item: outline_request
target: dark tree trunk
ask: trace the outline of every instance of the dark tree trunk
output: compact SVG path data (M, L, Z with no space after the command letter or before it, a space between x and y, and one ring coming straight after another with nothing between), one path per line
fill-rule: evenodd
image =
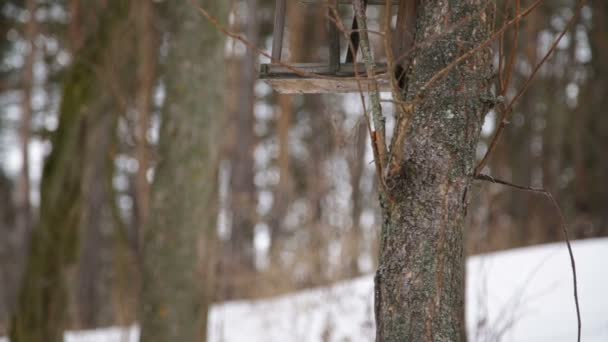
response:
M309 272L305 281L302 285L309 287L327 284L330 279L328 260L329 256L329 241L330 237L329 226L325 220L325 216L328 210L324 203L330 189L326 168L326 163L334 148L333 127L327 115L321 115L324 104L322 98L318 96L311 96L305 99L310 111L311 136L307 137L310 154L306 167L306 196L310 207L308 215L307 229L309 236L307 242L308 253L306 262L309 266Z
M137 34L137 57L138 55L136 102L137 107L136 132L136 158L138 162L138 168L136 176L136 214L137 232L134 243L135 250L139 252L142 235L141 228L145 226L149 215L150 201L150 185L147 178L150 161L149 151L150 147L146 137L150 127L150 119L153 109L153 100L156 77L158 46L158 33L154 26L155 10L153 2L149 0L139 0L134 2L133 9L139 12L135 19Z
M579 97L579 106L577 114L572 117L572 124L575 128L574 141L571 148L574 161L576 175L574 185L575 198L574 203L576 212L583 227L579 231L589 236L604 236L608 235L608 163L604 147L608 145L608 118L605 113L605 109L608 105L608 66L606 62L608 55L608 43L606 37L606 33L608 29L608 3L600 0L592 0L591 5L593 10L592 27L589 34L592 55L592 59L590 64L591 76L583 88Z
M364 196L361 190L361 182L365 166L365 155L367 128L363 122L360 122L355 129L356 133L354 140L354 145L349 159L350 183L352 193L351 197L352 201L351 216L352 224L344 248L346 251L347 260L344 266L346 269L345 276L351 278L360 275L359 260L362 250L361 250L363 238L360 223L360 217L363 211L364 205Z
M227 292L228 298L250 295L255 290L251 285L251 280L255 272L254 228L257 220L256 216L257 196L254 181L255 172L253 154L256 142L254 127L255 120L254 111L255 96L254 91L254 86L256 79L257 62L258 56L254 50L247 49L239 64L240 71L235 79L238 83L236 87L238 96L238 102L233 120L235 137L231 155L230 190L232 220L228 252L226 256L228 263L227 271L230 276ZM246 37L252 44L257 45L258 39L257 0L246 0L247 16L242 24Z
M464 274L463 233L468 198L467 193L475 164L475 152L486 107L480 97L489 95L490 69L490 49L483 49L467 60L454 68L442 79L427 89L422 100L415 108L402 150L392 152L401 156L399 163L386 179L388 194L381 198L383 213L379 267L376 274L376 305L377 341L464 341ZM422 1L418 6L415 43L429 45L415 54L408 76L409 84L408 100L413 100L426 82L458 57L478 45L489 37L492 20L490 13L482 10L485 2L474 0L451 0L447 1Z
M9 321L9 315L13 308L15 303L15 295L18 291L19 265L15 263L15 257L18 253L20 236L15 230L15 207L11 197L13 189L13 185L1 170L0 173L0 233L4 237L0 242L0 279L4 279L0 284L0 331L5 332L7 328L5 324Z
M98 104L90 108L85 121L87 133L84 152L88 159L83 171L82 208L83 217L80 230L79 258L77 279L74 283L75 301L77 316L75 320L77 327L89 329L112 324L112 276L113 258L112 254L114 221L112 202L112 178L113 162L110 157L114 142L117 118L112 96L104 92L98 98Z
M52 151L45 162L41 184L41 202L39 223L32 234L31 245L16 311L11 320L10 334L12 342L28 341L39 341L56 342L63 340L63 330L67 323L68 295L66 285L66 268L76 262L79 248L79 227L81 222L83 169L85 162L85 118L90 106L96 103L95 91L100 91L96 86L99 82L98 68L104 61L104 53L111 39L111 33L115 23L124 18L127 12L125 1L114 1L104 11L100 19L96 32L90 36L76 55L64 82L62 102L59 111L59 125L52 138Z
M293 96L277 94L278 109L276 120L279 150L278 154L279 182L273 193L273 206L268 219L271 237L270 246L270 266L277 271L282 269L280 253L286 234L283 226L283 222L288 212L289 206L294 195L294 181L289 141L291 128L295 120L296 109ZM297 62L304 59L303 41L307 32L305 28L307 15L302 13L302 6L288 6L286 21L290 24L292 34L289 35L290 54L288 62Z
M17 197L17 227L24 237L26 242L30 239L31 219L30 196L29 147L31 131L32 113L32 92L34 85L34 66L36 55L36 48L35 41L37 33L36 13L37 3L33 0L27 0L27 8L30 15L26 30L26 37L29 50L24 64L22 80L23 84L23 91L19 132L22 164L18 180Z

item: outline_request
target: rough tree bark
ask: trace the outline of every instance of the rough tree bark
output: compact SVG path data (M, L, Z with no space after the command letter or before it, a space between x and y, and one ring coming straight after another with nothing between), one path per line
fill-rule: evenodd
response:
M224 40L222 34L215 27L208 23L195 6L199 4L217 18L226 18L228 2L207 0L194 2L186 1L172 1L167 4L171 36L165 78L167 94L163 111L159 145L159 161L153 186L149 224L144 233L143 264L143 284L141 308L141 341L206 341L207 309L212 298L213 250L216 233L215 220L217 211L216 198L216 170L220 144L219 119L216 113L221 113L222 97Z
M409 90L405 98L416 103L404 144L391 152L399 162L392 167L385 180L387 191L381 199L383 221L380 242L380 258L375 280L377 341L464 341L464 264L463 245L464 223L468 199L467 192L473 172L475 151L484 115L488 108L481 98L488 95L490 79L490 50L484 49L450 71L447 75L424 91L423 85L462 54L477 46L489 36L493 18L483 8L486 2L478 0L436 0L420 2L417 9L415 44L428 44L416 52L406 76ZM414 101L420 93L422 100Z

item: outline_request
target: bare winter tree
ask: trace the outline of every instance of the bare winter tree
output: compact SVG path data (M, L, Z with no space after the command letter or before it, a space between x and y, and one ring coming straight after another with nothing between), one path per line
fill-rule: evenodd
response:
M381 189L382 224L379 267L375 279L377 341L464 341L464 268L463 231L468 202L467 191L473 179L485 180L544 195L555 211L569 250L573 277L579 341L581 323L578 303L575 262L561 210L550 192L497 180L480 173L507 124L514 104L572 26L585 1L578 1L575 13L533 69L524 84L506 105L492 93L493 74L490 62L492 51L487 47L508 28L533 11L543 0L536 1L524 10L517 1L515 16L493 32L494 10L490 2L467 0L417 2L401 0L396 37L407 40L405 44L393 45L389 29L384 30L389 66L398 65L405 71L391 82L397 110L395 129L388 149L384 142L384 121L377 92L373 86L370 98L375 131L372 135ZM482 161L475 166L475 153L485 112L494 104L500 104L501 121ZM363 30L361 47L369 77L374 62L365 44L366 34ZM354 1L359 27L366 30L362 1ZM511 77L499 64L498 77ZM503 95L505 82L494 90ZM395 46L397 60L390 54Z

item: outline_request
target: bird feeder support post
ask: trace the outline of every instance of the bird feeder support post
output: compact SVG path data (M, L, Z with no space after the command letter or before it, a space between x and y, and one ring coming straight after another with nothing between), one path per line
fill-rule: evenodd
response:
M350 41L348 45L346 58L345 59L345 63L356 63L356 58L357 52L359 48L360 39L360 35L357 18L354 15L352 25L352 30L350 34ZM365 11L367 8L368 0L363 0L363 10Z
M282 47L284 30L285 26L286 8L286 0L276 0L275 12L274 25L273 40L272 51L272 59L271 63L276 63L280 62L281 58Z
M330 0L328 8L327 24L329 40L329 55L330 69L332 73L337 73L340 69L340 46L339 33L337 29L337 20L336 16L338 8L338 0Z

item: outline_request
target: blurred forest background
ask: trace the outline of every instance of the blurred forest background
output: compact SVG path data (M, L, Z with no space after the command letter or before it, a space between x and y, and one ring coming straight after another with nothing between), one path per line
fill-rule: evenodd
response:
M371 273L376 266L379 217L373 163L358 95L279 95L257 77L258 65L269 61L239 42L221 35L198 11L194 1L100 0L2 0L0 7L0 263L0 335L7 334L11 313L25 302L18 299L36 273L59 274L67 301L67 318L69 329L131 324L138 319L143 268L164 255L146 258L147 231L157 229L169 234L189 224L194 235L181 235L185 241L206 229L206 265L214 276L199 280L208 284L208 301L266 297ZM584 7L576 23L518 103L504 138L487 166L489 173L507 181L549 189L563 208L573 239L608 236L608 75L608 2L592 0ZM468 211L467 250L468 255L561 240L558 217L550 203L539 196L490 185L473 188L473 204ZM503 44L507 54L517 51L511 91L518 90L573 13L574 0L548 0L522 22L516 44ZM284 55L289 62L327 61L326 9L312 2L289 1ZM231 0L207 7L212 15L262 49L270 50L274 4L272 0ZM477 155L482 158L498 119L494 112L487 114ZM497 20L513 17L514 1L497 1ZM370 29L382 27L382 7L369 8ZM185 211L196 211L199 219L189 222L174 217ZM192 72L185 84L176 87L175 76L184 74L183 68ZM188 168L195 168L202 178L189 178ZM349 6L344 6L345 23L353 17ZM503 40L514 42L513 30L508 30ZM175 136L176 132L188 132L188 136Z

